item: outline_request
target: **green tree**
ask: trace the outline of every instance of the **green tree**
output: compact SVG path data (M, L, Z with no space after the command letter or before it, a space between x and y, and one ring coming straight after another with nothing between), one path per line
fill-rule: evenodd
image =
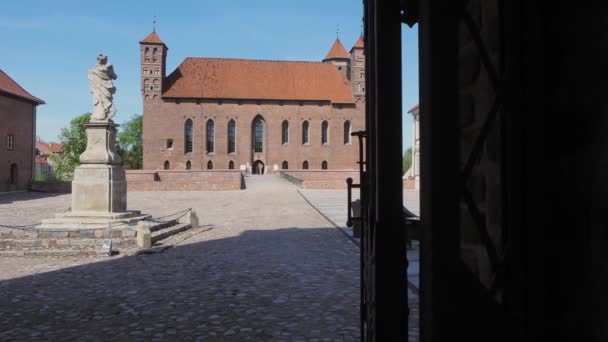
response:
M411 147L407 149L404 154L402 164L402 175L406 173L412 165L412 149Z
M91 115L91 113L85 113L71 119L69 127L62 128L59 135L59 139L63 146L63 152L59 155L53 155L50 157L54 163L56 175L57 179L69 181L73 179L74 170L80 163L79 158L86 148L86 133L84 124L88 123Z
M123 166L128 169L141 169L143 166L143 116L137 114L132 116L130 120L122 124L118 137L118 143L117 150L121 157Z

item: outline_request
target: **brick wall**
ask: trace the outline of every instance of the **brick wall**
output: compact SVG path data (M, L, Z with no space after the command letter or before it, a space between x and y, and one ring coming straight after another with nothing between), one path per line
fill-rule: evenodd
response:
M349 144L344 144L344 122L350 119L352 132L364 129L364 103L345 105L336 105L320 101L305 101L301 103L296 101L268 101L224 100L220 101L183 99L177 103L173 100L166 100L158 98L144 99L144 170L163 170L165 161L170 161L170 170L185 170L187 161L191 162L192 170L206 170L208 161L212 161L214 169L227 169L230 161L234 162L236 170L241 165L252 164L254 160L261 159L269 170L276 164L280 168L283 161L287 161L290 169L301 169L304 161L308 161L310 169L321 169L321 161L327 161L329 169L355 169L358 156L358 145L354 136ZM259 114L264 120L264 151L254 156L252 152L252 141L251 136L253 121ZM229 120L236 120L236 152L228 154L227 128ZM193 120L193 149L191 153L185 153L184 126L187 119ZM215 127L214 153L206 153L206 123L212 119ZM289 143L281 144L281 125L285 119L289 124ZM325 119L329 124L328 145L321 144L321 125ZM309 143L302 145L302 125L305 120L309 122ZM167 148L167 139L172 139L173 145L172 149Z
M127 188L128 191L198 191L221 190L239 190L243 188L244 183L241 171L237 170L221 170L199 171L174 170L170 171L132 170L126 170Z
M31 182L34 163L35 106L28 102L0 94L0 192L20 190L26 190ZM17 184L10 184L10 169L12 164L17 164ZM8 151L7 146L7 135L14 135L14 151Z

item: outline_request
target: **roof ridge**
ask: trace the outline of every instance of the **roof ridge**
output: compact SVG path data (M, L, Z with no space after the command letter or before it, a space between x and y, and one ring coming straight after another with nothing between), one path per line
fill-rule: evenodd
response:
M30 93L17 82L3 70L1 69L0 68L0 72L15 86L25 94L20 94L18 93L5 88L0 85L0 91L8 93L28 100L37 102L40 104L44 104L46 103L42 100L34 96Z
M203 59L226 60L235 60L248 61L271 62L294 63L305 63L326 64L321 61L314 61L292 60L283 60L261 59L254 59L242 58L220 57L194 57L190 56L192 57L186 57L183 61L190 59Z

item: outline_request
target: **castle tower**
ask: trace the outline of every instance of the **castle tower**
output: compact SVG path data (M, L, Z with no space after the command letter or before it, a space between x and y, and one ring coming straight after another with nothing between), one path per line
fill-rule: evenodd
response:
M351 73L350 71L351 57L348 53L338 37L330 49L326 56L323 60L324 63L330 63L336 66L340 72L341 72L345 79L350 79Z
M141 62L141 89L144 100L150 99L159 98L163 90L163 81L166 75L166 59L168 48L155 31L154 31L145 38L139 42L140 46Z
M355 101L359 98L365 99L365 66L364 43L363 36L361 35L350 51L351 60L351 74L350 78L353 89L353 96Z

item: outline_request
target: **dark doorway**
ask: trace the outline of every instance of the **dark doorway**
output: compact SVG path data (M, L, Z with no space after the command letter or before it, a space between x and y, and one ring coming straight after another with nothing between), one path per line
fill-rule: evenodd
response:
M10 184L15 185L18 183L18 168L17 164L13 163L10 167Z
M264 164L261 160L256 160L253 164L253 168L252 173L255 174L264 174L265 165Z

